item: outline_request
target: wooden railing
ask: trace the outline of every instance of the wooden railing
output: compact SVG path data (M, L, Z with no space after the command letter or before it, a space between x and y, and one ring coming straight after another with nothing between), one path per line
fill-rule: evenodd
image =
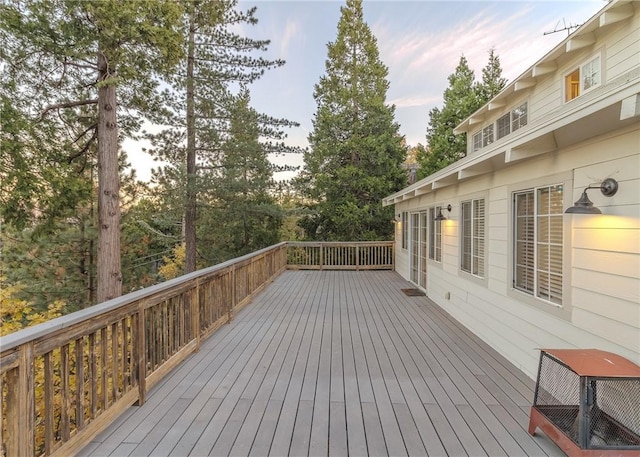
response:
M292 269L344 270L353 270L394 269L394 242L289 242L287 246L287 268Z
M0 338L1 456L73 455L132 404L144 404L146 393L172 369L200 346L200 341L209 336L224 323L230 322L234 314L285 269L393 269L393 243L281 243L255 253L177 278Z

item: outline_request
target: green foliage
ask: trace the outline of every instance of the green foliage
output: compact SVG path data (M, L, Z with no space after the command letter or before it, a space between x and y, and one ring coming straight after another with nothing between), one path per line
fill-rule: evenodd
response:
M456 135L452 132L458 124L485 104L505 86L506 80L502 77L499 59L492 48L489 55L489 61L486 67L482 70L483 76L482 82L476 82L474 72L470 68L465 57L462 55L454 73L449 76L449 86L445 91L443 97L444 103L442 108L433 108L429 113L429 121L427 129L427 149L418 154L420 178L430 175L464 157L467 149L467 139L465 135Z
M282 142L286 136L281 129L298 124L257 113L249 107L247 86L269 70L283 65L284 61L264 59L258 55L267 49L270 41L250 38L240 35L238 25L254 25L256 8L240 11L237 0L184 1L186 12L184 23L186 59L181 62L177 73L168 78L171 87L164 93L166 109L157 113L155 121L169 127L158 133L146 135L154 145L151 154L170 163L154 174L174 215L183 214L186 254L185 268L188 272L195 264L195 252L209 264L235 256L271 242L278 231L281 215L267 191L272 187L272 166L267 159L268 155L294 151ZM239 82L241 89L239 94L234 93Z
M499 93L505 86L507 81L507 79L502 77L502 71L500 63L499 56L495 54L495 50L492 48L489 52L489 57L487 65L482 70L482 82L480 85L479 90L481 95L481 99L486 103Z
M469 67L465 57L461 56L459 63L453 74L449 76L449 86L444 93L444 105L442 109L434 108L429 112L429 124L427 130L428 154L419 156L421 162L421 176L427 176L466 156L466 137L453 134L453 129L464 119L479 108L482 104L475 82L474 72Z
M122 257L123 291L128 292L155 284L160 280L160 267L163 257L170 253L175 246L180 245L180 225L168 214L164 214L163 203L146 196L136 196L132 205L123 211L121 236L122 242ZM142 186L138 183L139 190L147 194L152 192L146 186Z
M336 41L328 44L328 57L326 63L326 74L322 76L314 91L317 108L313 122L314 129L309 136L311 150L304 155L305 167L297 183L310 201L311 214L299 221L310 238L325 240L371 240L386 239L392 236L392 208L382 208L381 199L406 185L406 175L401 166L407 151L394 119L394 107L386 105L386 93L389 85L387 79L388 70L380 60L376 41L362 15L362 1L348 0L346 6L342 7Z
M106 181L113 181L116 194L118 187L117 167L119 140L138 131L144 113L158 108L156 93L160 74L166 74L181 56L182 42L178 27L182 12L182 3L169 0L104 0L93 2L74 0L27 1L9 0L0 5L0 27L3 44L0 53L3 62L0 90L3 117L1 215L5 222L26 230L40 243L39 232L51 232L49 242L55 244L55 236L73 234L68 219L88 206L93 195L94 171L98 174L99 196ZM110 252L120 252L119 241L120 221L118 212L108 224L94 224L113 234ZM98 132L97 128L100 112L116 109L116 123ZM104 256L99 254L98 261L110 281L119 281L120 264L105 266ZM117 86L117 95L97 106L101 90L108 86ZM96 169L96 153L109 150L108 158ZM60 266L51 265L66 274L79 268L67 268L64 261ZM69 252L68 262L76 261L78 249ZM92 286L82 283L79 294L92 290ZM49 272L46 276L55 283L57 273ZM114 170L107 180L103 174L106 169ZM74 296L70 306L82 306ZM90 292L83 304L93 302Z
M90 219L87 221L87 209L83 208L75 212L68 212L65 220L57 220L46 234L38 234L32 229L17 230L9 225L4 225L0 238L3 249L2 259L6 285L15 287L13 298L26 302L34 312L45 312L53 302L65 303L64 311L74 311L85 307L90 303L91 251L91 238L95 236Z
M202 196L212 203L202 213L207 222L201 226L199 237L202 241L200 251L202 256L213 262L222 261L266 247L279 241L279 231L283 218L283 212L270 192L273 186L272 175L272 167L268 159L269 149L259 139L266 133L261 124L264 120L249 104L250 98L247 90L242 90L230 111L230 123L229 136L222 146L223 156L221 160L218 177L210 182L209 191Z

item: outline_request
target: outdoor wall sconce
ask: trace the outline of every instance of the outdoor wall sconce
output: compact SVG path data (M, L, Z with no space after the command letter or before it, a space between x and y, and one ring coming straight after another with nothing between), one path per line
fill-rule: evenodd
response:
M604 179L601 184L597 186L589 186L585 188L580 198L575 202L573 206L567 209L564 213L583 214L602 214L601 210L593 205L587 195L587 190L592 189L600 189L603 195L609 197L615 195L618 189L618 182L612 178Z
M444 216L442 212L442 208L440 207L439 206L438 213L435 218L435 221L443 221L447 220L447 217ZM451 204L448 204L446 208L446 210L450 213L452 209L452 208Z

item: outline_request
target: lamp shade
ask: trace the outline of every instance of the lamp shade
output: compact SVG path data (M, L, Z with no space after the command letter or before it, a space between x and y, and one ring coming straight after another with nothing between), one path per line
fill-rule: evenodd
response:
M565 213L580 214L602 214L601 210L593 205L593 204L588 197L585 189L582 194L580 198L574 203L574 205L566 210Z
M441 208L438 208L438 213L435 218L435 221L443 221L448 219L443 215Z

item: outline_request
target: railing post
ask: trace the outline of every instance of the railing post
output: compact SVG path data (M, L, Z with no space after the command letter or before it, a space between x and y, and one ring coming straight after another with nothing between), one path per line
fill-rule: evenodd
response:
M34 424L35 420L34 403L34 369L33 342L28 342L20 346L20 363L17 369L11 370L8 375L7 422L7 442L6 455L21 455L30 456L34 454Z
M360 253L360 246L358 245L356 245L356 253L355 251L356 259L356 271L359 271L360 261L359 255Z
M319 269L321 270L323 269L324 261L324 245L321 243L320 242L319 249L320 254L319 263Z
M144 306L145 302L143 299L138 306L138 311L135 317L137 321L134 347L134 359L137 367L138 387L138 398L137 405L142 406L146 399L146 347L145 316L144 318L145 310Z
M390 245L392 264L392 271L395 271L395 242L392 242L391 247Z

